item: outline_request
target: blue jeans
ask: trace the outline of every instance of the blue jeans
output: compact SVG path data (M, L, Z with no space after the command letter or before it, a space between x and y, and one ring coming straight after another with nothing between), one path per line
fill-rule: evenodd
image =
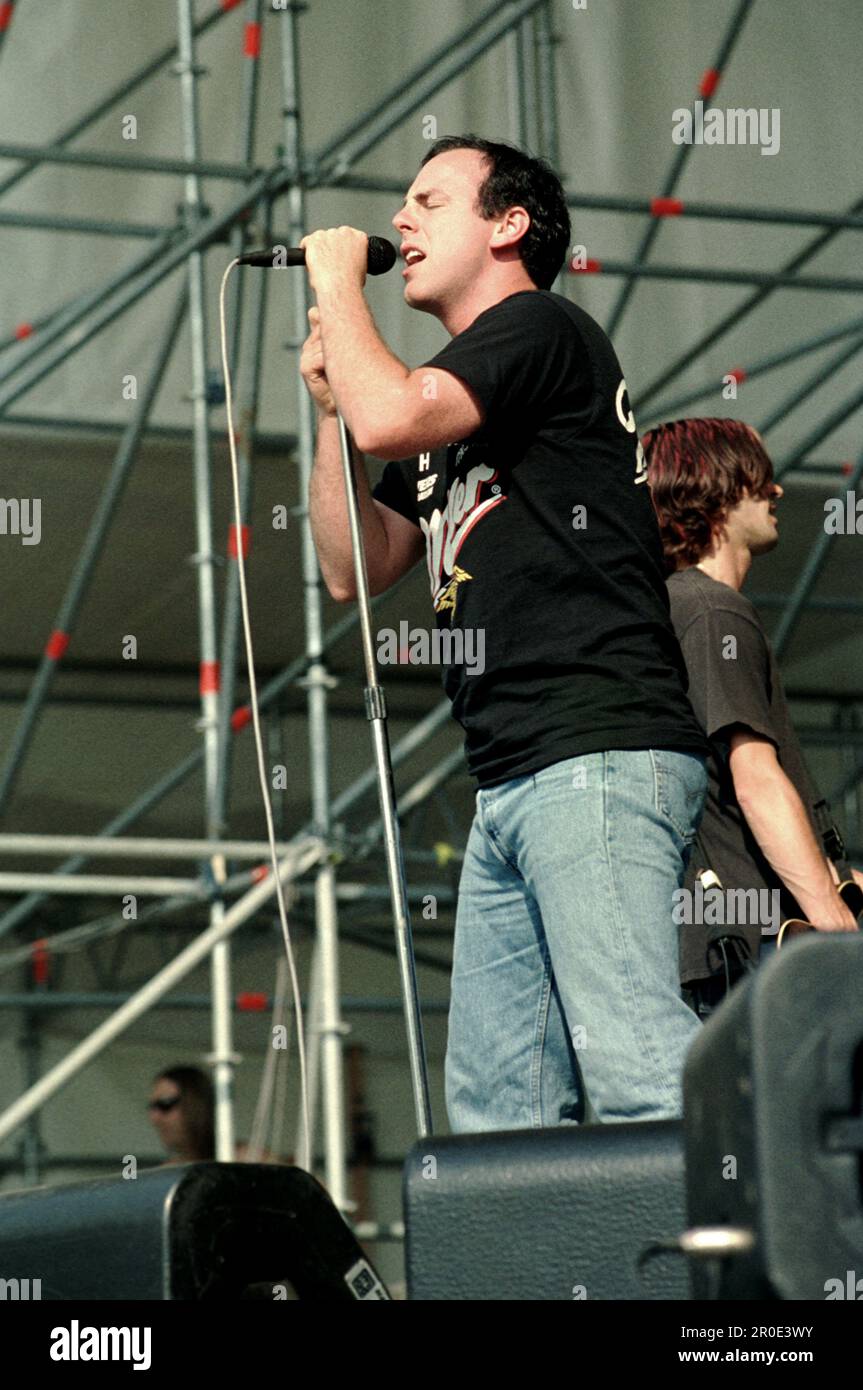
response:
M606 1122L671 1118L682 1113L681 1080L685 1054L701 1024L680 994L678 930L672 918L674 890L680 887L703 807L707 781L703 759L693 754L664 750L624 750L595 753L562 761L540 771L479 792L462 871L455 934L446 1072L447 1115L453 1133L552 1126L583 1121L586 1091L595 1119Z

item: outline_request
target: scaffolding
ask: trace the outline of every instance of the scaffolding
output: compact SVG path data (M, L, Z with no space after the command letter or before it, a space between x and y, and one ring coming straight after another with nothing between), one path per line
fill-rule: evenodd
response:
M15 788L142 441L182 326L189 327L193 383L190 442L194 466L195 542L199 644L200 744L93 835L0 834L0 855L49 854L62 860L51 873L0 873L0 893L23 895L0 919L0 937L22 928L53 894L153 896L152 922L193 901L205 905L209 926L137 992L2 994L0 1006L27 1008L27 1020L63 1004L115 1008L115 1012L43 1076L30 1049L28 1088L0 1118L0 1141L25 1126L22 1160L31 1181L40 1161L35 1114L74 1075L203 961L210 963L210 995L174 995L171 1005L210 1010L218 1159L234 1156L231 934L267 904L275 879L247 866L268 857L261 842L228 840L233 740L250 724L250 708L236 700L240 606L236 563L228 568L218 622L211 493L214 399L208 355L204 256L218 246L234 257L246 249L251 227L266 242L274 207L284 199L288 235L295 246L307 230L306 193L322 189L402 194L410 179L371 178L352 172L358 161L487 53L502 47L507 85L509 137L560 166L553 0L514 0L491 4L395 83L385 95L312 153L305 149L299 71L303 3L226 0L198 19L193 0L177 0L177 40L116 85L42 147L0 142L0 157L20 162L0 183L3 195L46 163L174 176L182 180L183 200L175 226L56 214L50 216L0 210L0 225L140 241L145 247L120 273L15 332L0 347L0 420L23 428L44 426L46 421L10 409L62 362L85 347L179 268L185 272L134 411L117 442L115 456L0 770L0 813ZM716 382L653 404L679 376L778 290L862 291L863 277L803 274L809 261L843 231L863 230L863 197L839 213L685 201L676 193L693 146L682 145L657 195L649 200L567 192L569 207L639 217L644 229L634 260L572 262L570 273L612 276L622 281L606 327L613 336L643 279L750 286L753 292L643 389L633 408L653 421L673 415L716 392ZM359 863L382 843L380 819L346 850L337 833L341 816L375 785L373 767L335 798L330 784L328 651L358 623L354 612L324 630L321 583L308 517L302 512L300 525L305 647L259 694L261 710L275 709L286 689L301 681L305 690L311 794L308 822L279 847L283 882L311 874L316 927L308 1000L313 1108L320 1076L324 1179L337 1206L349 1212L342 1060L345 1009L391 1009L391 1002L341 996L337 906L375 892L371 885L339 882L334 850ZM651 256L664 221L683 218L813 228L813 239L775 272L659 264ZM269 277L240 269L231 281L229 359L238 387L238 439L243 517L229 554L246 553L250 508ZM156 74L170 68L179 82L181 156L160 158L74 149L77 138ZM197 42L240 10L243 84L236 163L205 159L199 130ZM772 372L834 342L838 350L758 428L769 431L863 349L863 316L729 372L738 381ZM126 833L198 770L204 770L204 839L143 839ZM280 155L268 168L254 164L262 43L278 25L284 124ZM850 599L812 599L833 538L823 532L817 538L790 594L769 601L783 606L775 643L781 654L806 606L858 612L863 606ZM812 472L811 452L863 404L863 388L823 416L777 469L777 477ZM188 859L199 867L195 877L84 874L90 858ZM717 91L755 2L740 0L695 91L703 99ZM438 794L462 763L456 751L425 771L400 797L403 816ZM295 439L302 499L306 497L314 450L313 405L300 391ZM442 700L393 746L396 768L450 720ZM863 776L863 755L854 717L823 738L855 749L854 763L831 794L846 799ZM307 277L293 275L293 353L306 333ZM203 179L222 180L232 188L227 205L215 214L203 205ZM840 475L853 491L863 473L863 454ZM6 5L0 45L14 32L14 6ZM52 425L71 429L81 422L53 420Z

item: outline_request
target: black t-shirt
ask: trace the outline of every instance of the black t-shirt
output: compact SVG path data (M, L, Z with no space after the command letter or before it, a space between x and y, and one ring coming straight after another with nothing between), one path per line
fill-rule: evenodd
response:
M736 590L693 567L673 574L668 581L672 617L689 673L689 699L711 743L708 800L685 883L691 888L700 869L713 869L725 889L780 890L781 918L805 915L764 857L737 802L728 762L731 732L736 725L767 738L776 746L778 760L806 806L815 835L819 837L811 809L820 798L808 772L792 723L774 654L753 604ZM714 926L682 925L680 958L682 982L705 978L712 972L707 956L711 941L730 929L718 923ZM729 930L746 938L752 958L757 961L762 928L757 924L736 924Z
M483 787L525 775L568 757L615 748L666 747L706 752L705 742L685 695L685 667L671 626L658 530L646 482L646 473L617 358L605 333L587 313L555 293L540 290L518 292L488 309L426 364L452 372L469 386L485 409L484 425L467 439L387 466L373 496L423 529L437 626L484 634L484 669L470 674L467 663L447 666L443 683L464 730L469 769Z

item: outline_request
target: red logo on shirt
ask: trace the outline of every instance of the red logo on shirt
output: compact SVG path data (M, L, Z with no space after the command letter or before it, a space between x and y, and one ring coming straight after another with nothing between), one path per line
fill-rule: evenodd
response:
M464 540L476 523L488 512L506 499L502 493L479 500L479 493L484 484L491 484L498 471L481 462L469 469L464 479L455 479L448 492L446 505L443 510L435 508L430 518L420 517L418 521L426 539L427 563L433 601L436 611L442 607L456 570L456 560ZM470 577L461 571L459 579ZM455 603L445 605L454 609Z

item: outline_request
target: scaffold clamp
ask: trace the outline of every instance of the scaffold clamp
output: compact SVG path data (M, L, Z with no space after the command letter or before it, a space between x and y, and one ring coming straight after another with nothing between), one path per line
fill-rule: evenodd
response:
M368 721L381 720L386 719L386 702L383 688L379 686L366 687L364 694Z
M335 690L340 683L338 678L328 671L326 667L317 663L308 668L304 674L298 677L295 683L299 688L308 689L323 688L329 690Z

